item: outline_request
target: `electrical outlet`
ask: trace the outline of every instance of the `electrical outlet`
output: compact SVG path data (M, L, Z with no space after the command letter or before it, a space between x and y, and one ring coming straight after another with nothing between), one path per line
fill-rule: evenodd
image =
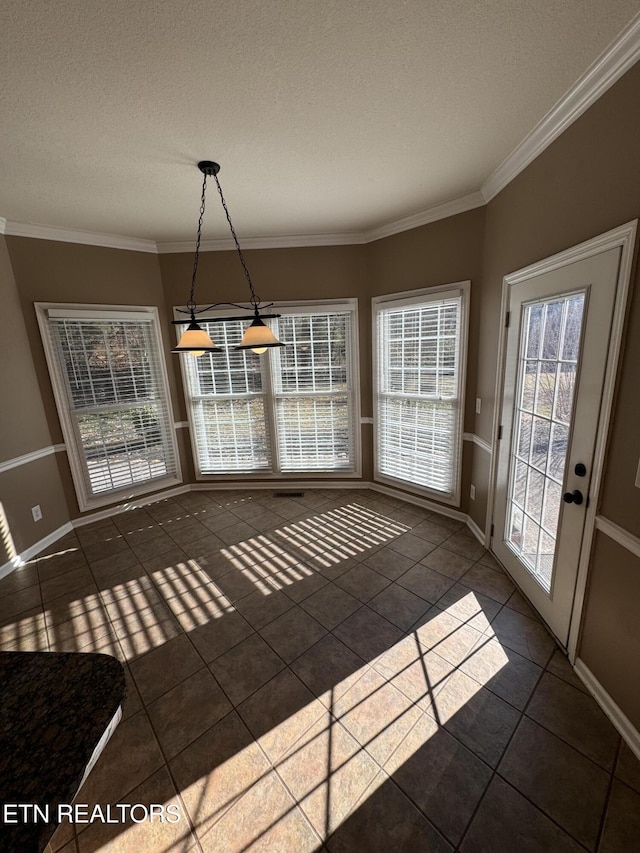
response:
M471 500L475 500L475 485L471 484L470 489L470 496Z
M33 521L36 522L42 519L42 513L40 505L33 506L31 509Z
M481 412L481 405L482 403L481 398L476 398L475 406L475 410L476 414L480 414Z

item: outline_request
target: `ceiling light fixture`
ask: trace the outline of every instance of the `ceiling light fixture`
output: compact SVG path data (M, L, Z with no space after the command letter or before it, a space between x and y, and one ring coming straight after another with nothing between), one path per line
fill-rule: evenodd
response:
M279 318L279 314L260 313L261 308L269 308L273 303L263 306L260 299L257 295L228 210L218 178L219 164L211 161L200 161L197 166L204 176L202 187L200 212L198 222L196 243L189 299L186 304L186 310L176 309L190 316L190 322L176 347L170 351L176 353L187 352L197 357L209 352L221 352L221 348L216 346L207 333L198 323L195 316L222 305L231 305L246 311L252 311L254 315L252 322L246 330L236 350L251 350L259 355L271 347L285 346L275 336L263 320ZM214 178L239 259L250 290L250 308L236 303L217 303L198 310L195 300L195 287L198 267L202 228L206 204L206 189L208 176ZM200 318L200 322L217 322L245 320L247 315ZM173 325L184 325L184 320L173 320Z

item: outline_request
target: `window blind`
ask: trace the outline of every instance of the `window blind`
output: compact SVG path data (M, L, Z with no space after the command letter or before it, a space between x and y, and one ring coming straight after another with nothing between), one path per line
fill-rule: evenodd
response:
M352 312L320 313L286 314L277 321L277 336L286 346L275 351L271 362L279 467L282 472L346 470L354 468L351 337Z
M272 471L272 459L266 413L265 397L260 357L250 351L236 351L231 348L240 343L245 324L241 321L200 323L217 345L225 349L219 353L206 353L197 359L187 355L183 359L191 418L192 436L198 468L201 474L262 471Z
M462 292L450 292L440 297L386 305L379 303L376 307L377 413L376 467L379 474L415 485L449 498L456 493L458 478L458 460L461 437L461 358Z
M185 356L181 358L197 472L201 476L231 473L355 472L357 448L353 353L356 306L355 300L345 300L339 303L279 307L282 317L269 321L284 347L270 349L262 355L232 349L240 342L247 321L202 322L212 340L224 350L196 358Z
M76 311L57 308L46 312L47 321L43 329L51 358L52 380L57 389L57 403L64 409L60 419L71 424L71 436L64 435L82 478L82 503L91 504L91 499L172 477L176 479L178 470L172 419L158 335L153 314L142 311L121 313L109 310L91 309Z

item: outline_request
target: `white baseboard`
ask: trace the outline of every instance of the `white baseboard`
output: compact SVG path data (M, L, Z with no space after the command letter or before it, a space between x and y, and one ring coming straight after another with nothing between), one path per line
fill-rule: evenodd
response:
M632 751L640 761L640 733L621 710L582 660L577 658L574 665L575 672Z
M370 489L420 507L466 523L484 545L484 540L478 527L466 514L452 508L438 504L417 496L413 496L382 484L365 481L347 481L319 481L255 482L244 484L236 482L230 483L216 483L200 482L181 486L139 498L71 520L0 567L0 579L4 577L40 553L70 531L155 502L193 491L252 489L273 490L284 489L288 491L309 489L364 490Z
M6 576L16 569L32 559L74 528L71 522L68 522L63 525L52 532L17 555L9 561L0 566L0 579Z
M421 497L412 495L386 485L376 482L366 483L364 487L401 500L407 503L415 505L421 508L440 513L440 514L463 522L467 522L467 515L460 511L450 507L442 505Z
M71 523L74 528L85 526L125 512L133 510L155 502L173 497L193 490L193 486L186 484L161 492L157 492L147 496L142 496L118 505L73 519Z
M318 480L310 481L283 480L245 481L234 481L230 482L214 481L200 481L191 485L191 491L222 490L244 491L249 490L294 491L308 489L368 489L372 487L370 483L363 481L338 480L326 481Z
M466 524L469 529L483 546L486 547L486 539L485 534L471 517L467 516L466 520Z

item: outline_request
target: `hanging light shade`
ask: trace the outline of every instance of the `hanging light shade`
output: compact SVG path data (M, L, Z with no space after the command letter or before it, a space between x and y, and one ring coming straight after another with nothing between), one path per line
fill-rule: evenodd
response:
M176 347L171 350L175 353L185 352L189 353L193 356L198 357L205 354L205 352L218 352L222 350L215 346L207 332L193 319L187 328L183 333Z
M248 349L258 354L264 353L267 348L285 346L282 342L278 341L273 332L264 322L259 316L256 316L250 325L245 331L240 343L235 349L238 350L244 350Z
M279 318L279 314L261 313L261 309L270 307L272 303L264 306L257 295L226 204L218 177L220 165L212 161L200 161L198 167L204 176L202 187L200 215L198 226L190 295L187 304L187 310L180 312L190 314L190 323L173 352L188 352L195 356L200 356L207 352L221 351L212 341L196 320L197 308L195 301L195 285L199 259L202 225L205 210L207 178L213 177L217 187L221 202L250 292L250 308L236 303L217 303L200 310L206 311L224 304L251 311L254 315L253 319L235 350L251 350L258 354L264 353L267 348L285 346L275 336L272 330L266 325L265 320ZM218 316L207 318L201 318L201 322L217 322L245 320L245 316ZM186 321L174 319L173 324L181 325Z

